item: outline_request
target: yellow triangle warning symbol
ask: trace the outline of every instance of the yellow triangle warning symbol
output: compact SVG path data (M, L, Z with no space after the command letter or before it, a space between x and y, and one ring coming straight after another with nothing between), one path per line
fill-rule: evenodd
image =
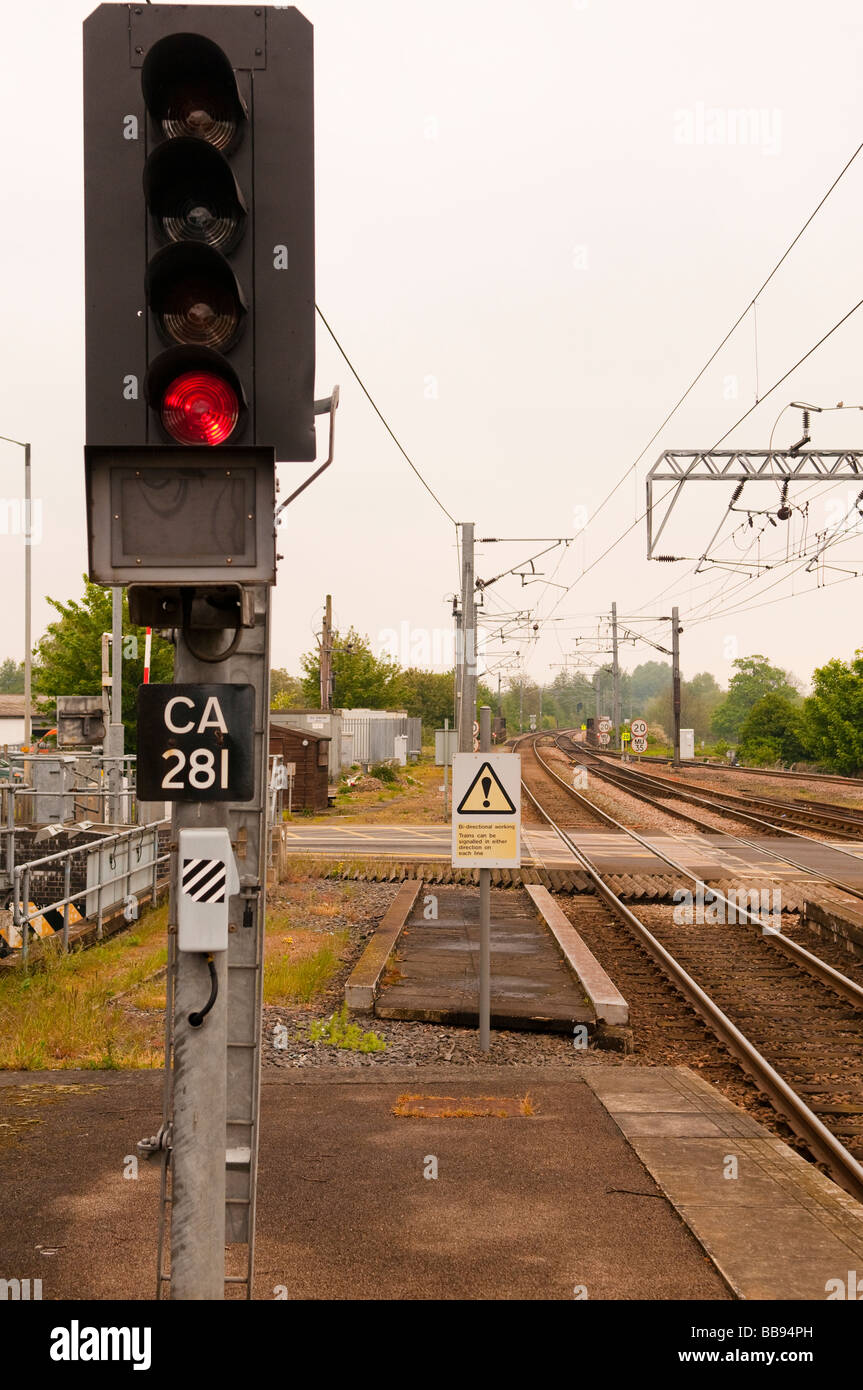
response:
M457 808L458 814L494 815L515 814L515 806L489 762L485 761L481 766Z

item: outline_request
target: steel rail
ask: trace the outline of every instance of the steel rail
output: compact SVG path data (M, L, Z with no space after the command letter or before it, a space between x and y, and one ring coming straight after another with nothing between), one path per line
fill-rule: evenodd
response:
M782 816L769 817L769 802L755 796L750 797L704 788L693 788L677 779L662 777L641 771L627 764L614 766L615 775L641 781L652 788L665 790L669 796L675 796L699 805L713 805L717 810L741 820L780 831L786 835L812 839L804 833L808 829L836 830L834 825L824 826L827 817L802 808L802 816L810 816L809 820L794 817L785 811ZM752 810L737 809L738 805L751 807L760 805L768 805L768 812L758 815ZM849 823L844 820L846 838L853 840L857 838ZM596 758L598 762L604 762L604 756L593 749L588 749L588 756ZM813 826L812 817L823 823ZM804 829L791 829L796 824ZM855 821L855 830L860 828Z
M750 848L754 848L815 877L815 872L811 867L759 842L754 842L731 831L719 831L727 838ZM817 878L859 899L863 899L863 890L831 875L818 872ZM617 781L606 772L599 772L599 777L603 776L625 793L649 801L647 794L641 794ZM811 836L786 829L785 834L790 838L802 840L807 843L824 847L824 842L813 840ZM834 845L826 845L830 852L851 857L858 864L863 865L861 857ZM733 817L731 809L719 807L708 800L703 800L699 803L718 814L726 813ZM692 818L672 810L657 801L655 805L667 815L691 820ZM628 834L635 834L629 828L617 825ZM758 822L771 829L778 828L767 822ZM757 818L749 816L743 818L757 821Z
M639 776L653 785L680 789L684 792L697 792L715 797L729 804L729 809L736 805L767 808L767 813L774 809L783 814L776 819L782 822L781 828L785 828L786 823L792 823L803 827L829 830L840 829L846 833L847 838L854 839L861 824L860 813L827 803L817 803L802 801L790 801L755 793L747 795L703 787L693 787L680 779L642 771L628 763L620 767L621 775Z
M837 1183L859 1200L863 1200L863 1167L735 1025L625 904L605 884L594 864L545 810L523 780L524 789L536 808L576 858L601 898L615 915L622 920L718 1038L728 1049L818 1159L827 1165ZM577 797L578 793L550 771L533 744L535 755L544 769Z
M787 769L772 769L746 766L739 764L730 764L724 761L718 762L695 758L686 760L686 766L699 770L739 773L751 775L784 779L791 778L803 781L821 781L832 783L843 784L863 790L863 778L854 777L837 774L806 772L797 772ZM645 754L638 755L641 761L660 763L675 766L672 755ZM609 748L603 751L603 756L614 758L621 758L620 752Z
M863 988L783 934L779 928L765 925L762 918L728 899L719 889L709 887L705 881L657 848L631 828L615 823L617 828L633 838L679 873L685 876L710 895L710 902L722 902L733 911L733 922L743 919L758 928L763 938L775 944L799 966L856 1007L863 1009ZM580 799L580 794L555 773L542 758L534 745L535 755L545 770L569 792Z

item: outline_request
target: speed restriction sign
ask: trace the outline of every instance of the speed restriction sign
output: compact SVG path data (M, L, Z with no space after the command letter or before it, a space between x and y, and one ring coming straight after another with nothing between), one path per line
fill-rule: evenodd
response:
M605 734L609 733L612 727L612 720L606 717L602 717L599 721L598 727L601 734Z
M631 731L634 738L642 738L646 737L648 729L646 721L640 718L632 720L631 725Z
M599 743L603 746L607 746L610 742L610 735L607 733L600 733L599 738Z
M138 687L137 797L141 801L248 801L254 796L254 688L248 684L159 685L148 684Z
M647 746L647 739L644 737L633 736L631 746L633 752L640 754L645 753Z

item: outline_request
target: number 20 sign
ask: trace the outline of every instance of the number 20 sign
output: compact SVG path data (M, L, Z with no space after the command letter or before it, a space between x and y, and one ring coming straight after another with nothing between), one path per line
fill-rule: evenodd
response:
M140 801L249 801L254 793L254 691L251 685L216 684L149 685L139 686L138 701L137 796Z

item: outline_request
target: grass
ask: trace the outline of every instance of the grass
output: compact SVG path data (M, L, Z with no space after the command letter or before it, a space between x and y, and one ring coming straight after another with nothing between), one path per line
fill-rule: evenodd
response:
M384 791L379 790L361 791L340 786L335 806L312 817L314 823L322 823L335 819L352 819L359 824L381 819L389 823L430 824L443 822L443 767L435 767L432 754L425 754L422 759L406 768L398 768L398 781L389 783Z
M168 907L164 906L142 916L131 932L122 932L102 943L64 957L51 941L26 974L19 965L0 970L0 1070L151 1068L163 1065L163 1036L166 981ZM310 874L310 865L292 866L291 884L277 887L268 906L264 968L264 998L268 1004L311 1005L325 993L338 973L350 939L348 925L362 913L355 886L338 882L325 886Z
M350 941L350 930L344 923L357 920L357 895L354 885L340 883L324 887L317 876L312 877L311 864L292 865L290 886L284 883L275 888L268 904L264 964L264 1000L266 1004L307 1005L324 993L339 970Z
M264 965L264 1003L269 1004L307 1004L323 993L340 967L342 954L348 944L349 934L346 930L327 934L322 941L320 935L296 930L287 941L269 943Z
M387 784L398 784L399 780L399 773L395 767L388 763L377 763L370 766L370 775Z
M132 935L122 933L101 944L63 956L58 949L45 949L37 967L26 974L19 966L0 973L0 1069L26 1070L76 1068L110 1069L161 1067L163 1058L162 1035L163 1023L156 1011L164 1005L164 986L161 990L161 1005L152 1001L157 988L147 981L166 964L167 905L144 914Z

